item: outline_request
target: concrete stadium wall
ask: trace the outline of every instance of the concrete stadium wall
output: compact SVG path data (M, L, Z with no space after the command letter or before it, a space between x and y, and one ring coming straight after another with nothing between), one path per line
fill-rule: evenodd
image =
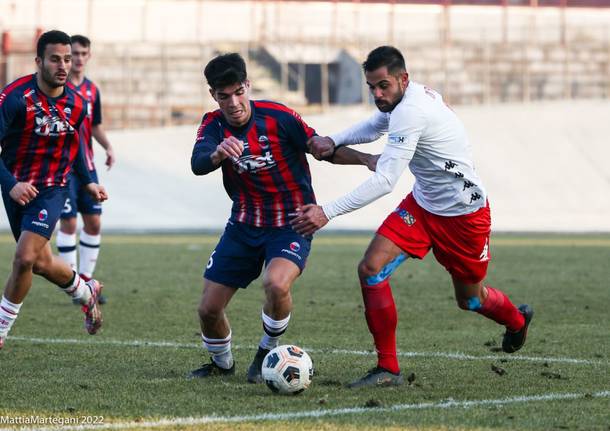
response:
M488 190L492 211L494 231L610 231L610 103L589 102L554 102L523 105L494 105L458 108L458 114L465 122L474 151L476 166ZM97 155L101 181L108 189L111 199L104 207L103 226L108 229L148 230L153 229L214 229L223 227L229 214L230 202L223 190L220 171L203 177L195 177L190 170L190 157L197 125L170 128L110 132L110 137L116 149L118 162L108 173L103 166L103 154ZM335 166L312 159L310 163L319 202L324 203L351 190L370 174L364 167ZM412 187L413 177L407 171L394 192L365 208L332 221L326 229L375 229ZM374 108L336 109L321 115L304 117L321 134L332 133L371 114ZM382 140L361 148L380 152L383 144ZM6 215L3 211L0 215L0 229L7 229Z

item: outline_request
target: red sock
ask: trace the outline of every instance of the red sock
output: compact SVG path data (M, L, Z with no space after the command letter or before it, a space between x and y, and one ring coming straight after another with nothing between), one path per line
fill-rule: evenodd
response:
M380 283L372 286L365 283L361 283L362 292L365 308L365 315L369 330L373 336L378 356L378 366L397 374L400 371L397 358L396 349L396 341L397 313L390 285L388 279Z
M521 329L525 323L524 317L506 295L501 291L490 287L486 287L488 295L481 307L477 312L495 321L500 324L505 326L512 331L517 331Z

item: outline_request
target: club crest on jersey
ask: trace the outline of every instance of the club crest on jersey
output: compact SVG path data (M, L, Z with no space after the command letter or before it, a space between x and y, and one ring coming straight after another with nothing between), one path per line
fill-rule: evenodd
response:
M46 221L48 217L48 213L46 209L42 209L39 213L38 216L38 220L42 222Z
M277 164L273 157L272 153L268 151L263 155L259 156L253 155L246 155L241 157L234 163L234 167L240 174L245 172L252 173L257 173L261 171L267 170L273 167Z
M57 116L44 115L43 117L35 117L36 125L34 131L37 135L42 136L54 136L52 137L61 136L67 134L74 134L74 129L71 125L67 120L63 120Z
M258 142L268 142L269 140L267 136L263 135L262 135L258 137Z
M294 252L298 252L299 251L301 247L299 243L295 241L295 242L290 243L289 248L290 246L290 250Z
M409 226L412 226L415 222L416 221L415 217L406 210L401 208L397 208L393 211L398 214L401 219Z

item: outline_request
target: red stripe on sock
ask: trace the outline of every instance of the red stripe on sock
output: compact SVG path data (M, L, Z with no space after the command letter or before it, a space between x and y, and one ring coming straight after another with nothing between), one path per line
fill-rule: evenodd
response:
M506 326L510 331L517 331L521 329L525 323L524 317L506 295L502 291L490 287L486 287L488 295L478 312L502 325Z
M17 314L13 312L13 311L6 308L2 306L0 306L0 308L6 312L8 314L12 316L17 316Z
M394 373L398 373L400 371L396 351L396 339L397 313L390 285L388 279L378 284L372 286L365 283L361 283L362 292L365 308L365 316L369 330L373 336L378 356L378 366L386 369Z

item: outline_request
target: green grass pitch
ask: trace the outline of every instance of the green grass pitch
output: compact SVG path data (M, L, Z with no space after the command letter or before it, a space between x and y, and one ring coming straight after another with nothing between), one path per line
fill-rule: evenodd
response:
M311 388L299 397L274 396L265 386L247 384L244 376L261 334L260 312L263 294L259 280L237 294L227 310L232 325L237 374L224 380L186 381L185 374L208 359L201 348L196 310L202 287L202 271L218 236L193 234L170 236L106 235L104 239L96 277L104 282L109 303L104 306L104 327L97 336L88 336L83 328L82 313L58 289L37 276L0 358L0 429L14 427L7 419L35 415L58 418L103 417L103 423L120 429L291 430L462 429L545 430L549 429L610 430L610 235L494 235L491 244L492 259L487 283L505 291L515 303L529 302L536 312L525 348L513 357L497 351L504 329L476 314L457 309L448 275L430 254L424 261L409 260L394 273L392 284L399 313L398 344L403 373L414 373L414 381L401 387L350 391L342 386L375 365L372 341L365 324L356 268L371 235L322 235L315 239L307 268L293 288L294 312L283 342L302 346L313 358L316 371ZM5 235L0 236L0 279L6 280L14 251L12 239ZM492 366L505 370L503 376L492 370Z

